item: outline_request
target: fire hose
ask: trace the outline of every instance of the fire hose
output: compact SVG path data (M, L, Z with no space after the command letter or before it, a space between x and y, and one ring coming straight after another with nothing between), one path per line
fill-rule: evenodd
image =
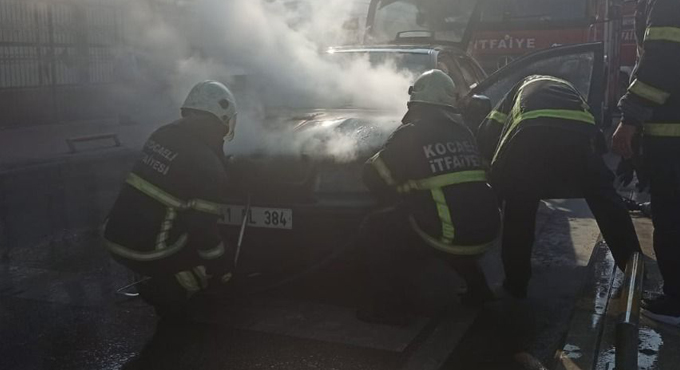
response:
M240 230L239 237L237 243L237 247L234 260L234 267L237 266L240 255L242 249L242 245L246 227L248 222L251 206L251 195L252 194L248 193L247 198L247 203Z
M340 256L349 251L358 244L356 242L356 237L353 237L328 256L317 263L299 272L290 275L272 284L260 288L248 293L242 294L247 296L259 294L279 288L302 279L314 273L327 266ZM234 267L238 264L243 246L245 231L248 221L248 217L251 207L251 195L248 193L247 203L242 223L241 224L234 261ZM151 279L149 277L145 277L118 289L115 293L130 297L137 297L140 293L127 292L125 291Z
M239 259L246 226L248 220L251 207L251 196L249 192L247 198L247 203L246 208L244 213L237 244L237 249L235 254L234 263L234 267L236 267ZM128 297L135 297L139 296L139 292L129 292L128 290L138 285L151 279L150 277L144 277L120 288L116 290L116 294L119 294Z
M151 279L150 277L144 277L139 280L135 281L116 290L116 294L119 294L128 297L138 297L140 293L136 292L128 292L127 290L136 286L142 283Z

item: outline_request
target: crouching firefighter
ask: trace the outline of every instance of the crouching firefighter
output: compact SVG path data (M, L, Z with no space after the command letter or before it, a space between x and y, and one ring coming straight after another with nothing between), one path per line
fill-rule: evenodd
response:
M487 160L491 162L490 182L504 203L504 221L502 241L502 256L506 277L504 288L512 295L519 298L525 298L531 274L531 259L537 210L541 199L585 198L615 259L617 266L623 270L632 253L640 250L639 242L625 203L613 187L614 176L595 149L595 143L600 133L588 105L583 97L569 82L551 76L530 76L519 82L504 98L480 125L477 137L480 148Z
M138 274L148 278L137 286L140 296L155 308L161 318L181 319L186 313L189 298L197 292L230 281L233 264L233 252L221 240L217 227L220 211L219 204L223 197L227 182L224 164L223 143L233 138L236 121L236 108L234 96L223 84L213 81L206 81L198 84L191 90L181 109L182 118L155 131L144 145L143 152L126 179L120 194L110 213L104 229L104 238L108 249L114 259Z
M421 75L410 90L410 99L403 123L393 134L381 150L364 165L364 182L382 206L380 210L368 216L363 225L360 237L362 246L369 254L372 290L372 303L369 309L358 310L358 317L364 321L399 324L408 318L408 299L404 293L407 271L413 271L418 262L434 257L444 259L466 281L468 290L461 299L464 304L478 306L493 297L483 272L477 260L497 238L500 230L500 213L494 193L488 184L483 164L472 133L464 124L454 105L456 96L454 81L441 70L431 70Z

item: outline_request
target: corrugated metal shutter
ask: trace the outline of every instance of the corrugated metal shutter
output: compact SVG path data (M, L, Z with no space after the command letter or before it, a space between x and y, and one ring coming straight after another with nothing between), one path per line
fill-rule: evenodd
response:
M114 83L114 64L118 48L123 46L123 2L102 0L0 0L0 109L3 113L0 126L10 126L41 123L50 123L55 121L98 118L91 115L113 114L103 109L79 109L74 105L83 105L95 98L105 96L105 85Z

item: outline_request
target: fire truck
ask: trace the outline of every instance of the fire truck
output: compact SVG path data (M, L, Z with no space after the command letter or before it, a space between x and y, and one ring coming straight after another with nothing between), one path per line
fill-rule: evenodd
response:
M394 39L394 35L407 30L432 30L430 40L421 39L412 41L441 43L451 40L457 46L468 51L487 73L491 73L520 57L540 50L567 45L602 42L604 46L604 96L603 103L604 121L608 122L619 98L626 87L635 61L636 52L633 23L636 0L372 0L369 9L366 27L366 42L404 42L401 38Z
M481 14L468 50L488 72L492 72L520 56L541 49L564 45L601 41L605 44L606 87L605 112L611 112L616 105L617 100L625 90L635 62L636 54L634 31L634 16L636 0L486 0L481 3Z
M637 49L635 37L634 20L636 4L636 0L625 0L622 5L622 12L620 48L620 71L626 82L627 82L631 75L637 56Z

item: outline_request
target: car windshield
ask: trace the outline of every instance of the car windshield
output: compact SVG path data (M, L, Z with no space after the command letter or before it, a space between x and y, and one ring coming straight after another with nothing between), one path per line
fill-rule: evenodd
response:
M520 23L524 24L539 21L576 21L585 19L587 11L587 0L573 0L569 1L559 0L487 0L482 7L481 23L499 23L503 22Z
M435 32L435 38L442 41L455 42L461 42L463 38L477 1L478 0L380 0L377 5L374 17L369 19L371 36L375 42L384 42L394 40L399 32L418 30L427 30Z

